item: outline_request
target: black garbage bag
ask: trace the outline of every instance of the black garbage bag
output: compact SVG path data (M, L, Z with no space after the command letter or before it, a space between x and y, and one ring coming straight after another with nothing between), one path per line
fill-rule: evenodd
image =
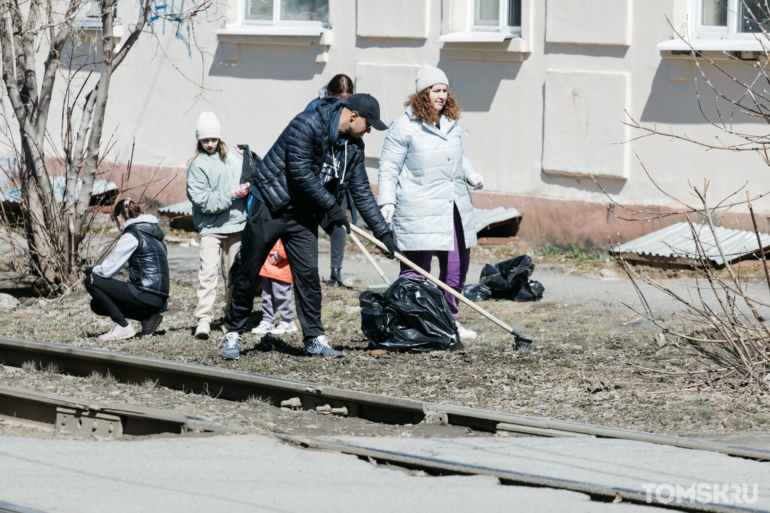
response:
M491 297L495 299L505 299L522 302L527 301L539 301L542 297L545 288L538 282L529 279L535 267L529 256L524 255L492 265L488 264L483 267L479 281L482 284L488 286L491 291Z
M254 172L259 164L263 160L255 152L251 151L248 145L238 143L237 147L243 151L242 170L241 169L240 183L244 183L248 182L254 184L253 177ZM235 279L242 265L242 245L238 251L235 257L232 265L228 271L227 278L227 287L230 288L234 287ZM254 200L250 199L247 204L251 205ZM248 217L251 212L247 212Z
M524 284L514 298L514 301L521 302L538 301L542 299L544 291L544 286L540 282L533 280L528 280L528 282Z
M487 285L481 284L473 284L471 285L466 285L463 289L463 295L468 299L473 302L483 301L492 298L492 291Z
M423 352L438 350L452 350L463 349L456 331L456 325L442 292L428 281L403 278L399 278L383 293L364 291L360 296L362 331L370 342L371 347L390 351Z

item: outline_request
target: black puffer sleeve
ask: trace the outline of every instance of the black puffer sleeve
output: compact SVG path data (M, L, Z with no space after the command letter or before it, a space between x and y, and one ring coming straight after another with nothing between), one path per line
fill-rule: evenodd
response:
M322 133L321 127L315 125L321 123L317 116L298 116L290 124L284 132L286 144L286 173L291 183L306 194L321 211L328 212L334 205L335 199L323 186L313 170L314 164L314 155L317 144L323 144L323 138L317 135Z

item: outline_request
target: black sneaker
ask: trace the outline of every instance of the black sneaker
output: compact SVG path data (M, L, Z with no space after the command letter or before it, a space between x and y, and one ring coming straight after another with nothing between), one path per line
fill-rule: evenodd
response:
M329 345L327 337L322 335L314 338L305 344L305 355L310 356L337 357L337 358L344 357L344 353L333 349Z
M341 272L341 268L332 268L328 284L331 287L341 287L342 285Z

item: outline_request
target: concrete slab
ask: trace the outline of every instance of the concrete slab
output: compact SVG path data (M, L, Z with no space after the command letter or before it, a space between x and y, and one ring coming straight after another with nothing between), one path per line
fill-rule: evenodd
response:
M137 511L196 512L226 511L230 513L259 511L368 512L403 511L437 512L468 511L502 512L525 511L622 513L663 511L645 506L591 502L584 494L550 489L504 486L491 477L434 477L411 475L404 471L378 467L352 456L296 448L267 437L250 435L201 438L174 438L124 442L71 441L0 437L0 501L46 512L133 512ZM491 458L498 458L497 448L488 452Z
M762 511L770 511L770 462L758 462L705 451L697 451L624 440L594 439L522 438L448 439L426 439L340 437L333 440L374 449L394 451L542 476L583 482L646 493L645 484L656 484L651 493L656 494L659 485L665 485L660 494L667 498L668 484L675 490L677 485L686 491L692 485L706 484L710 489L718 482L720 491L728 484L729 494L722 503L732 504L733 484L742 487L747 484L748 498L753 500L755 484L757 491L756 501L752 503L741 502L734 505Z

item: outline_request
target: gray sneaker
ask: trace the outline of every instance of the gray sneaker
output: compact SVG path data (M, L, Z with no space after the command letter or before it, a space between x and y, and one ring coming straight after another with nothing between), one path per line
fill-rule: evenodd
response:
M242 334L235 332L228 332L225 336L225 343L221 353L221 357L226 360L238 360L242 346Z
M141 322L142 327L142 331L138 337L147 337L151 336L157 329L163 321L163 316L159 314L155 314Z
M344 353L335 350L329 346L328 340L325 334L314 338L305 344L305 355L310 356L337 357L344 357Z

